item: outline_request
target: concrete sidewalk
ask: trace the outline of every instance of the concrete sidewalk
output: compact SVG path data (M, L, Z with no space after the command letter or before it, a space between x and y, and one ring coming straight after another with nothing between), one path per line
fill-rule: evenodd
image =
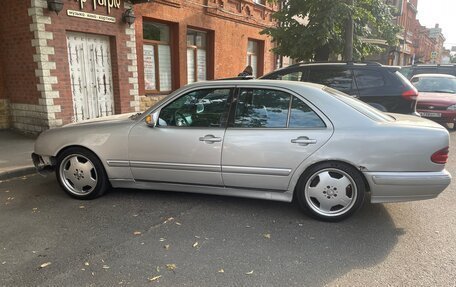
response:
M10 130L0 130L0 180L8 179L34 173L35 171L31 157L34 148L34 144L36 137L28 136L23 135Z

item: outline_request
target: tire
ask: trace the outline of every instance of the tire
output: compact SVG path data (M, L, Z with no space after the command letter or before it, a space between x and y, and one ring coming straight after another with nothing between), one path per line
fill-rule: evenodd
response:
M323 221L335 222L340 221L349 217L361 207L364 201L366 189L362 176L358 170L348 164L336 162L325 162L313 166L302 175L298 183L296 191L296 196L301 209L308 215L316 219Z
M56 176L61 186L67 194L74 198L84 200L93 199L101 196L108 190L109 186L108 178L101 162L95 154L88 150L82 148L75 147L64 150L57 158Z

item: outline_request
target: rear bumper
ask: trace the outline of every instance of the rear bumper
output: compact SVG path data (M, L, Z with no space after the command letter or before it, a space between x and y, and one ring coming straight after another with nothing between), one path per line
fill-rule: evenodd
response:
M439 172L363 172L369 184L372 193L371 200L372 203L398 202L405 201L409 201L429 199L437 197L440 193L448 187L451 182L451 175L448 171L444 170Z

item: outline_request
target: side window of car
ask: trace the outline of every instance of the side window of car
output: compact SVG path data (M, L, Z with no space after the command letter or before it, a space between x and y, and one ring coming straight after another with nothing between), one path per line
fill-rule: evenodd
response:
M438 73L442 74L446 74L453 75L455 74L455 67L439 67L438 72Z
M287 127L288 114L290 105L291 95L285 92L267 89L241 89L238 98L235 112L234 123L234 127L247 128L283 128Z
M423 74L434 74L438 73L437 68L431 67L427 67L429 68L415 68L413 73L414 75Z
M286 69L278 71L270 75L263 77L264 79L281 80L300 81L301 81L304 73L304 69L302 68L289 68L291 69Z
M399 72L403 75L408 79L409 79L413 76L413 72L411 67L404 67L400 69Z
M379 71L364 69L358 69L354 70L356 81L358 88L358 89L362 89L377 88L385 86L385 80L383 74Z
M311 82L325 85L346 93L351 93L352 90L354 90L353 76L350 69L340 68L330 68L326 67L324 68L315 67L311 68L308 81Z
M289 128L325 128L326 126L322 119L305 103L301 100L296 97L292 97L292 101L290 119L289 124Z
M158 126L199 127L220 127L226 118L227 104L228 97L229 97L232 89L226 88L220 89L205 89L193 91L182 96L172 102L162 109L159 117Z

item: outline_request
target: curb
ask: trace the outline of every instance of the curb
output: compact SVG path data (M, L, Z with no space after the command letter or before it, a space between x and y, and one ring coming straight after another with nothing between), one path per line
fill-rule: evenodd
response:
M31 174L36 173L36 168L33 166L26 166L24 167L18 168L9 170L4 172L0 172L0 180L7 180Z

